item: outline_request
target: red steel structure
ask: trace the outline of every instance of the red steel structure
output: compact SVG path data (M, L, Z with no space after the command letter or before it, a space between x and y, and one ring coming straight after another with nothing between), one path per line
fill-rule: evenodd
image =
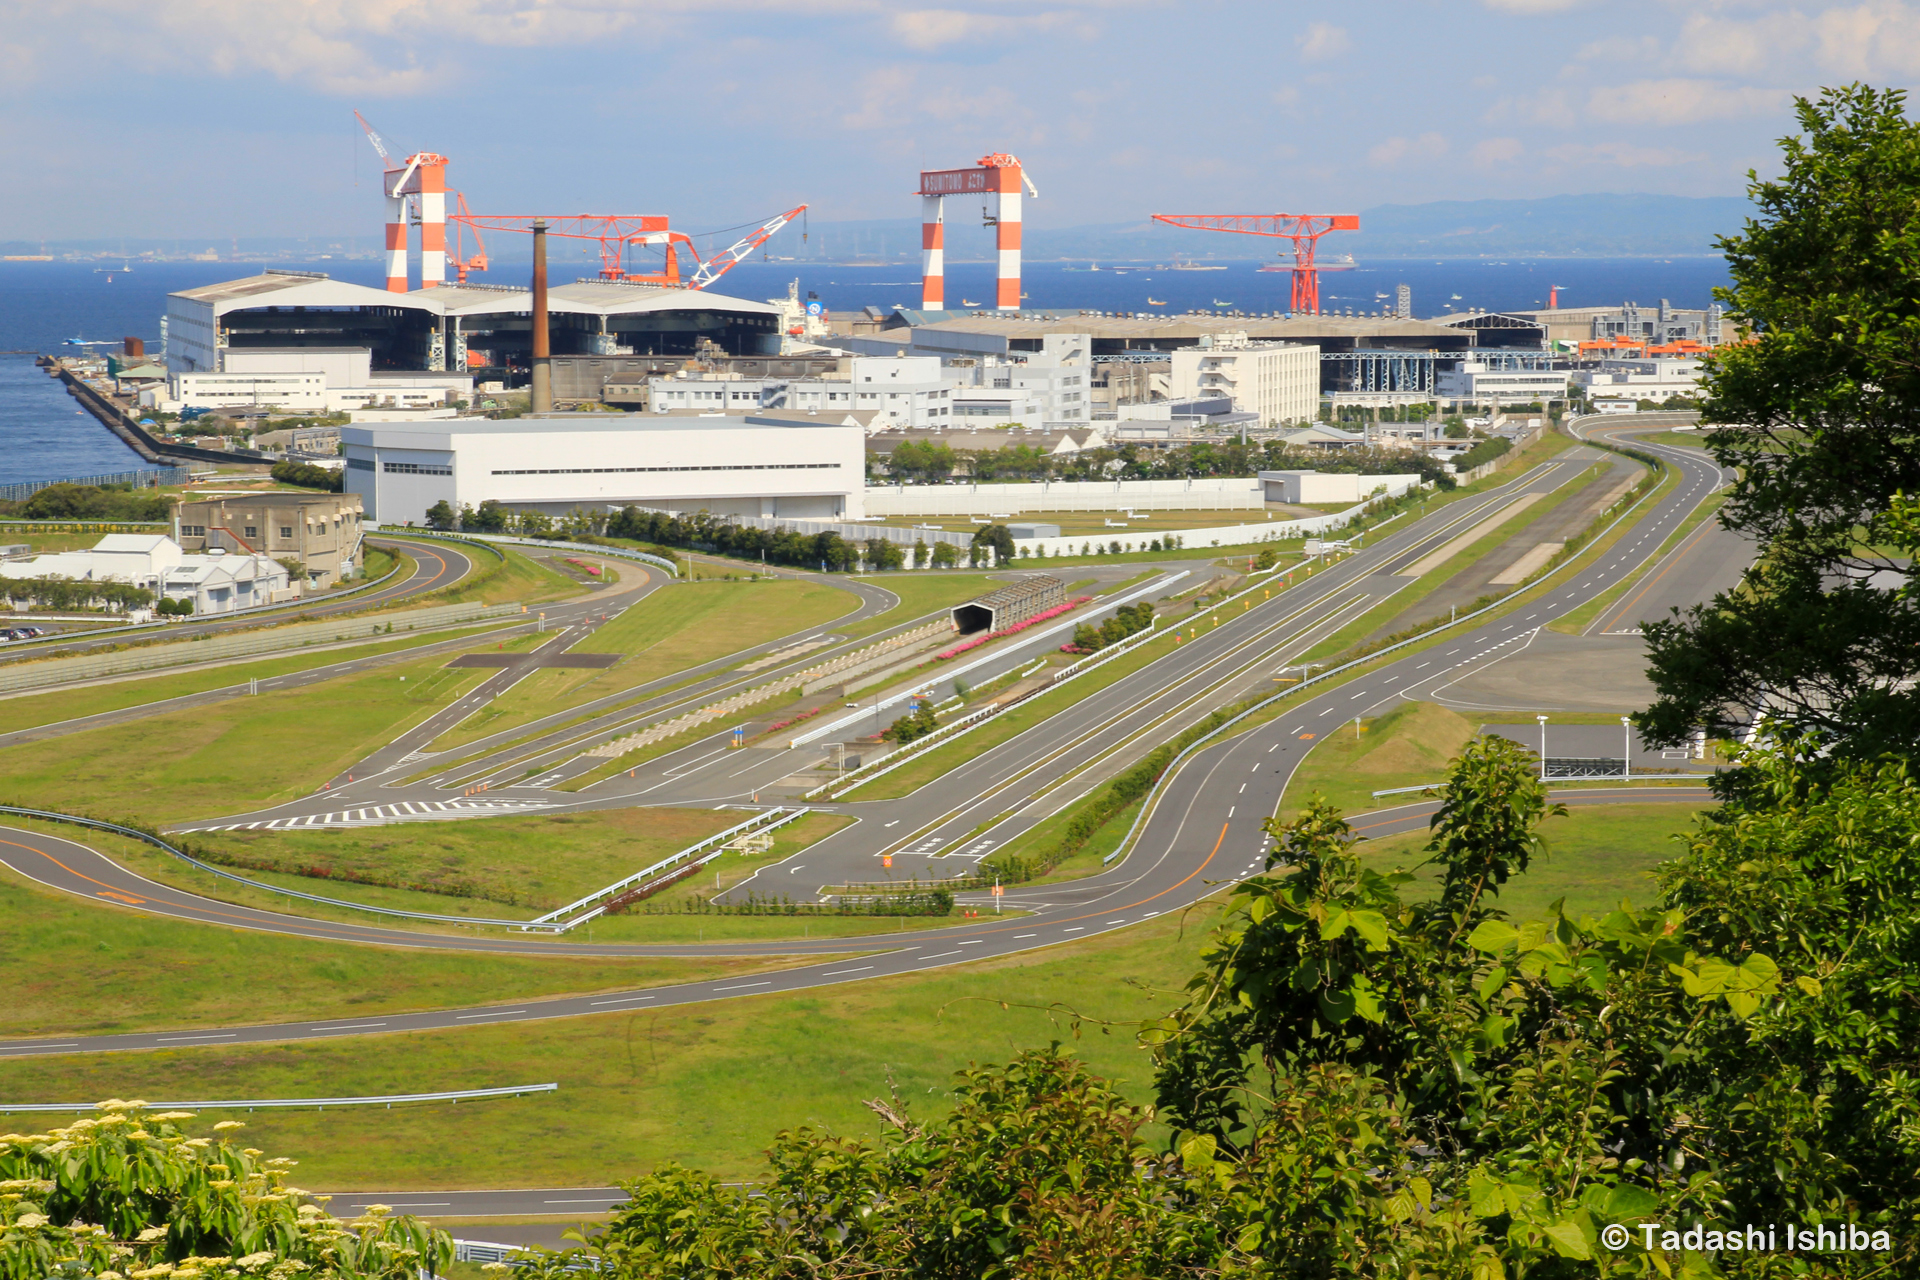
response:
M466 283L469 272L489 269L482 230L532 233L535 221L544 221L548 235L599 242L602 280L704 289L808 208L804 204L768 220L724 251L702 261L689 235L670 229L667 215L478 215L471 212L462 194L445 186L446 156L424 151L397 161L383 138L358 111L353 113L384 164L382 189L387 202L386 247L388 291L408 292L408 231L410 219L421 225L421 288L444 285L450 258L459 282ZM627 269L627 255L633 246L661 247L665 259L661 271L636 273ZM691 270L683 276L680 249L688 254ZM451 222L455 238L450 255L446 229ZM465 234L472 233L475 249L468 253ZM446 207L450 196L456 210L450 215Z
M983 207L983 222L996 227L997 255L996 309L1019 309L1021 297L1022 193L1038 194L1017 158L1007 153L992 153L983 157L971 168L921 172L919 190L923 208L923 310L944 311L944 203L946 196L975 194L993 197L990 210Z
M1319 277L1315 262L1317 240L1332 230L1359 230L1359 215L1301 215L1277 213L1272 214L1215 215L1180 214L1176 215L1153 215L1153 220L1175 226L1250 235L1287 238L1292 242L1295 261L1292 273L1291 310L1296 313L1320 314Z

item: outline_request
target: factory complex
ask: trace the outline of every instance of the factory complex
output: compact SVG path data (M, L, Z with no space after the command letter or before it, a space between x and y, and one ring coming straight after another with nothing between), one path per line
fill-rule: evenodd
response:
M1322 235L1359 227L1354 215L1155 215L1171 225L1283 238L1294 248L1292 303L1286 312L1134 312L1022 307L1021 201L1039 194L1016 157L994 152L968 168L922 171L922 304L831 316L798 290L764 302L725 295L715 283L806 207L772 218L726 251L702 259L662 215L481 216L445 184L445 156L394 157L368 128L387 165L388 280L381 289L281 269L171 294L162 324L163 362L123 389L148 411L193 416L336 415L322 446L371 522L412 523L486 503L550 514L628 506L764 520L857 521L867 517L868 459L910 444L990 451L1019 444L1026 458L1056 459L1100 449L1160 449L1226 438L1332 451L1368 444L1454 456L1468 447L1445 432L1442 413L1534 408L1578 398L1613 407L1694 394L1699 355L1722 340L1720 312L1638 307L1461 312L1416 319L1408 287L1374 313L1322 309L1313 252ZM944 243L946 207L951 196L977 197L996 232L995 306L946 305ZM487 265L481 231L532 234L534 267L527 287L470 283ZM546 269L549 236L600 241L600 276L553 285ZM636 272L630 258L639 246L660 251L662 270ZM420 227L419 287L409 287L409 235Z

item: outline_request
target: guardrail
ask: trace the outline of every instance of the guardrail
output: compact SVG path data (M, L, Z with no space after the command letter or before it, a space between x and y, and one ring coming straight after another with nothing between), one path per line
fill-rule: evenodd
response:
M385 635L449 627L525 613L523 605L451 604L406 611L289 624L285 626L171 641L101 654L85 653L0 665L0 693L68 684L72 681L300 649L322 644L378 638Z
M151 1110L185 1109L214 1110L295 1109L383 1105L389 1108L396 1103L469 1100L502 1097L518 1097L526 1094L556 1092L559 1085L553 1082L533 1085L395 1095L292 1099L251 1099L144 1103ZM23 1113L90 1113L98 1109L97 1103L75 1104L0 1104L0 1114Z
M555 922L602 899L611 897L711 848L716 848L754 830L770 830L796 820L812 811L804 806L794 809L775 808L758 814L753 818L710 836L646 868L530 922L564 931L584 922L598 912L561 924Z
M663 569L673 576L680 577L679 565L666 558L628 548L574 542L569 540L553 540L462 531L455 533L406 527L398 528L368 525L382 533L398 536L467 540L487 544L521 545L586 552L645 562Z
M1301 680L1298 684L1249 707L1177 754L1167 765L1144 798L1139 811L1122 840L1102 860L1103 867L1121 857L1130 847L1150 813L1164 784L1172 777L1186 757L1216 739L1235 724L1307 687L1406 647L1431 642L1443 633L1475 618L1510 605L1532 585L1567 565L1561 565L1543 573L1541 578L1525 584L1494 602L1452 620L1446 625L1363 655L1349 662ZM1620 513L1586 545L1590 548L1625 519L1657 490L1655 486Z

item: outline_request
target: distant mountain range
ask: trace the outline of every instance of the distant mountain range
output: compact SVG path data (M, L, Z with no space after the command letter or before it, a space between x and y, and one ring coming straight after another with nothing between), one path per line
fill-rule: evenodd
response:
M1620 257L1712 254L1715 237L1737 231L1753 211L1747 198L1598 194L1523 200L1444 201L1409 205L1384 205L1361 211L1361 231L1332 233L1321 242L1324 253L1350 253L1359 259L1493 257ZM1035 261L1168 261L1175 258L1242 260L1273 255L1285 243L1183 229L1142 221L1057 228L1029 224L1024 235L1026 257ZM352 237L242 237L238 239L103 239L63 242L0 242L0 254L109 255L155 253L173 258L218 247L224 259L237 248L243 260L311 261L322 254L370 256L376 242L371 234ZM800 261L917 262L921 232L916 219L862 221L813 221L804 244L791 225L766 247L770 253ZM965 207L950 209L949 257L955 261L984 260L991 254L991 232L964 222Z

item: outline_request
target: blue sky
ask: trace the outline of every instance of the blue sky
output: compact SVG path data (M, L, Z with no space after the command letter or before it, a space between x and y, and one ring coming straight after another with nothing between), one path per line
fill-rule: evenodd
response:
M355 106L402 146L442 151L476 211L666 213L689 229L742 222L806 201L820 219L914 217L917 170L965 165L990 150L1019 154L1040 191L1029 225L1123 222L1162 211L1352 211L1381 203L1602 191L1738 195L1748 168L1770 166L1776 137L1791 129L1790 97L1856 78L1901 87L1920 74L1920 3L1782 4L1733 0L1391 0L1383 4L1161 3L1150 0L944 0L944 8L839 0L0 0L0 104L8 181L0 186L0 238L378 233L375 161L351 118Z

